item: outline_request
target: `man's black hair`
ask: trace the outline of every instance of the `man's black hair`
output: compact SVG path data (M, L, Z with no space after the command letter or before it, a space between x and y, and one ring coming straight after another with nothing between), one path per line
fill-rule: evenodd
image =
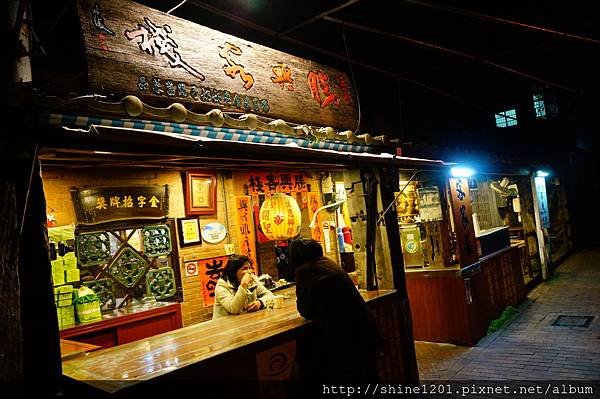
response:
M302 238L296 238L291 241L288 250L288 255L289 263L296 267L298 267L309 261L317 258L323 256L323 249L320 243L314 239Z

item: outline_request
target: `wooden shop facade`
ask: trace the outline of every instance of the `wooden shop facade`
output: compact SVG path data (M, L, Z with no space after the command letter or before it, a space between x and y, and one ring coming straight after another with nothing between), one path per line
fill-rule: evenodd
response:
M401 240L409 301L412 311L414 340L445 342L463 345L474 345L487 334L491 322L499 318L507 307L515 307L523 301L528 290L551 274L556 251L569 251L571 245L568 229L568 217L558 215L568 215L566 204L555 201L553 217L550 218L550 205L545 188L555 186L558 178L545 176L536 166L499 164L477 164L473 170L467 170L459 165L437 172L414 170L400 171L400 191L396 195L396 208ZM552 231L564 232L560 241L564 247L549 251L548 242Z
M74 392L125 396L150 391L160 381L184 380L199 385L221 378L230 364L244 365L226 378L257 382L276 377L267 374L277 365L277 379L290 379L297 347L314 326L296 312L292 272L286 262L288 240L297 235L321 241L325 252L348 272L374 312L388 344L377 368L382 379L397 382L418 380L396 214L390 211L378 222L378 211L394 201L400 169L442 170L444 162L395 156L385 137L347 130L358 121L355 93L345 73L203 27L128 1L76 1L85 52L85 84L60 89L48 83L40 92L53 93L30 102L22 146L30 155L15 166L17 197L26 198L21 238L28 251L18 252L21 320L26 379L48 382L48 389L61 382ZM215 283L230 253L244 254L254 260L256 273L285 298L283 308L211 321Z
M75 392L123 396L148 394L163 381L193 381L197 386L224 379L255 381L252 392L264 395L262 381L291 379L295 356L304 339L314 333L314 326L296 312L293 273L287 262L287 244L293 236L312 237L348 272L372 309L388 344L378 364L380 379L399 383L418 381L413 339L473 345L486 334L488 324L507 306L516 305L525 297L525 279L541 274L536 213L529 172L503 170L474 177L449 176L451 166L440 161L400 157L384 136L353 133L358 117L356 94L346 73L207 28L125 0L77 0L76 13L85 52L85 83L73 78L70 86L58 91L50 82L40 91L53 94L31 102L24 147L30 155L16 164L16 195L26 204L19 234L28 251L10 252L10 240L3 241L7 253L18 257L21 304L21 320L26 377L66 385ZM215 284L229 254L246 254L265 283L284 297L283 308L212 320ZM511 184L518 184L521 213L516 209ZM231 364L243 365L224 377Z

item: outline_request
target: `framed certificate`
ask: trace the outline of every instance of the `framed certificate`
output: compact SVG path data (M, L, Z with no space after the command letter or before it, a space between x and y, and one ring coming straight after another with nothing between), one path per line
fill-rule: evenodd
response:
M215 214L217 210L216 205L216 175L211 173L186 171L185 198L186 214L187 216L198 215L204 215Z
M177 220L179 240L180 246L182 247L194 245L201 245L202 243L200 225L199 219L196 217L189 217L185 218L178 218Z

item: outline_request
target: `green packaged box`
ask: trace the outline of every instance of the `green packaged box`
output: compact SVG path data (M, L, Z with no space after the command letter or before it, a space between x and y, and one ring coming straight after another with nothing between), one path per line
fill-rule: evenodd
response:
M59 329L61 329L75 325L75 321L74 306L70 305L66 306L57 307L57 317L58 321Z
M70 282L78 282L80 279L80 273L79 269L75 268L76 269L69 269L65 270L65 282L69 283Z
M84 323L102 320L101 308L100 307L100 301L94 291L87 287L83 286L77 290L77 297L74 301L75 307L75 311L77 319L80 323Z
M52 273L53 286L59 286L65 284L65 274L64 270L56 271L53 270Z
M57 307L71 306L73 302L73 285L62 285L54 288L55 299L55 303Z
M70 270L77 269L77 259L74 253L73 252L69 252L62 257L62 259L64 263L64 269L66 270Z

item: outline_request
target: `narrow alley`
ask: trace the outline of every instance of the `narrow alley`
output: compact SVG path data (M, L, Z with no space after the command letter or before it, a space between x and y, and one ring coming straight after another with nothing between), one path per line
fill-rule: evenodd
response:
M600 381L600 248L589 251L576 252L556 269L552 278L540 284L528 293L526 300L519 306L518 313L499 330L487 335L473 348L425 342L415 342L420 378L422 382L440 381L536 380L571 381Z

